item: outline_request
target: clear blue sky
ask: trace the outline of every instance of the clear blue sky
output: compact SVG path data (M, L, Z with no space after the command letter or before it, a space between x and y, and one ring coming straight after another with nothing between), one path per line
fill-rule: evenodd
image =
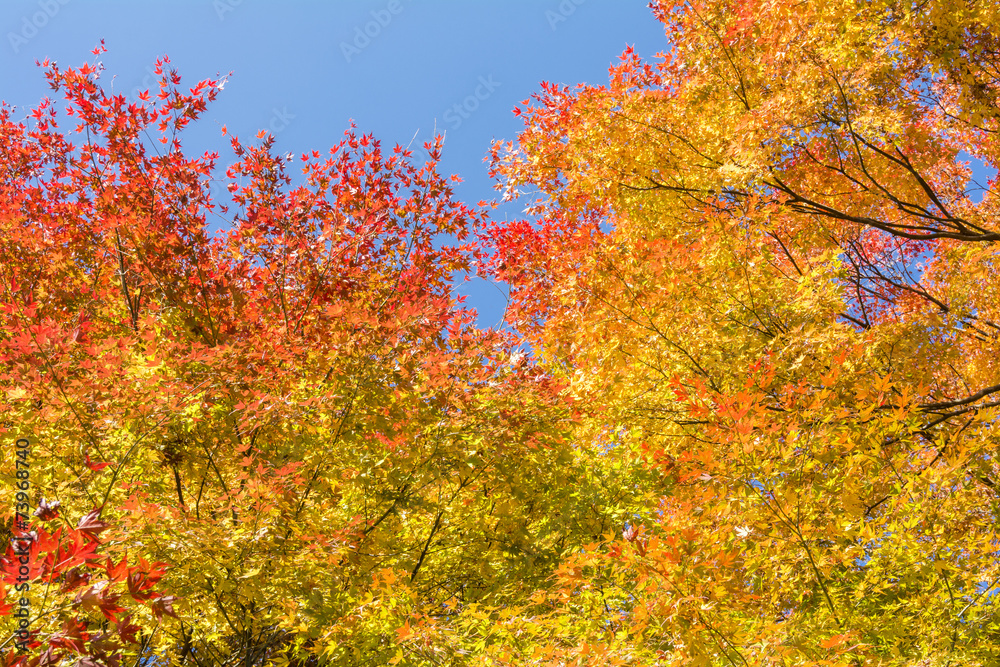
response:
M0 98L26 111L50 92L35 59L53 58L63 67L94 60L90 51L104 38L109 52L103 55L104 82L127 94L153 84L152 68L157 56L168 55L188 84L233 72L221 96L184 141L188 151L219 150L223 166L232 156L218 130L223 123L247 141L261 128L274 132L279 153L324 150L338 142L350 119L391 146L395 143L420 145L437 130L447 133L442 171L459 174L465 181L456 191L467 204L496 197L483 160L493 139L514 139L521 125L510 111L544 82L601 84L607 81L607 68L629 44L647 58L668 47L661 28L642 0L340 0L306 2L247 0L4 0L0 6ZM498 288L476 280L458 288L480 312L480 325L492 326L500 319L506 299ZM519 213L508 208L494 212L500 216Z

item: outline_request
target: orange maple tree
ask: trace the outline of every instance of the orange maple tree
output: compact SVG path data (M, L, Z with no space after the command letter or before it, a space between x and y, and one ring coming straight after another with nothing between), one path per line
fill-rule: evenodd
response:
M563 381L585 415L574 437L623 460L641 456L670 489L650 505L635 507L623 531L568 559L560 573L566 597L554 600L543 652L505 661L734 665L994 665L1000 660L997 463L998 345L997 255L1000 226L995 172L1000 162L1000 6L994 3L726 0L662 1L652 3L670 46L652 62L627 49L604 87L550 85L516 111L525 121L517 142L495 145L494 167L508 198L536 190L531 220L494 224L492 270L513 285L513 322L537 350L541 367ZM986 184L974 180L973 163L992 177ZM562 623L570 610L586 621Z

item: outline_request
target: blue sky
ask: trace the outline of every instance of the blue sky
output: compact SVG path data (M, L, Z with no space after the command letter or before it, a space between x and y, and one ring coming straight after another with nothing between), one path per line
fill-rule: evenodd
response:
M199 124L186 134L185 147L190 151L219 150L221 165L229 164L231 154L219 130L222 124L247 141L261 128L273 132L279 153L323 150L337 143L352 118L361 132L371 132L386 143L419 146L437 131L447 133L442 172L459 174L465 181L456 191L467 204L497 197L483 161L492 139L514 139L520 126L511 109L538 89L540 81L604 84L608 67L629 44L647 58L668 47L661 27L641 0L334 0L326 2L264 2L260 0L140 0L115 2L92 0L4 0L0 9L0 99L26 110L50 92L36 61L48 57L67 67L94 60L90 51L104 38L109 52L103 55L103 82L126 94L154 84L153 67L156 58L167 54L187 84L233 72L222 94ZM480 312L480 325L491 326L501 318L505 302L501 289L477 280L458 288ZM517 208L506 207L494 215L517 215Z

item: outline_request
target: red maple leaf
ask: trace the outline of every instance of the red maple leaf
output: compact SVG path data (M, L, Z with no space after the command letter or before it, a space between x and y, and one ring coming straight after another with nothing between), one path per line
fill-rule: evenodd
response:
M90 459L89 454L85 454L85 465L90 469L94 471L99 471L106 467L114 465L112 462L95 462Z
M82 518L80 520L76 529L92 540L97 541L97 536L108 527L107 523L100 520L101 508L93 510Z

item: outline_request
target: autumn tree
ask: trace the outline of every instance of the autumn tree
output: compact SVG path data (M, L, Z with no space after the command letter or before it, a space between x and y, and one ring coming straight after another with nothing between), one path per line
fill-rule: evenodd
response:
M985 2L695 0L651 3L666 32L665 52L647 62L628 49L604 86L546 86L517 110L525 126L516 143L496 144L494 165L508 199L536 191L531 219L493 225L491 269L512 285L511 321L536 349L541 368L566 384L584 418L573 427L580 446L627 460L642 456L665 490L653 504L634 506L626 529L568 558L558 572L563 591L542 594L550 611L537 619L537 650L494 656L500 663L719 665L993 665L999 662L997 408L1000 404L999 201L995 189L1000 157L1000 4Z
M562 557L621 525L637 486L616 485L633 472L589 465L589 453L564 436L578 415L560 395L565 383L526 361L509 333L479 330L454 293L453 277L471 269L481 252L469 238L483 214L454 200L450 180L437 174L441 140L426 143L423 158L400 146L390 149L351 128L328 153L279 156L269 135L252 144L229 137L236 162L223 173L216 154L189 155L181 145L184 129L201 118L223 84L210 79L186 90L166 60L157 63L158 86L132 101L101 86L100 47L93 62L69 70L44 62L48 79L65 104L47 99L20 121L10 107L0 107L0 398L3 438L31 440L31 507L60 502L63 515L101 525L101 552L74 556L94 572L94 584L141 571L157 578L157 598L142 593L130 607L75 597L79 571L32 569L33 654L2 653L5 665L124 665L153 657L176 665L467 664L494 642L491 623L502 610L547 587ZM101 636L114 645L103 653L80 641L54 643L70 615L76 635ZM14 461L3 459L4 484L15 483ZM74 608L62 611L46 592L52 587ZM10 616L0 618L5 636L17 626Z

